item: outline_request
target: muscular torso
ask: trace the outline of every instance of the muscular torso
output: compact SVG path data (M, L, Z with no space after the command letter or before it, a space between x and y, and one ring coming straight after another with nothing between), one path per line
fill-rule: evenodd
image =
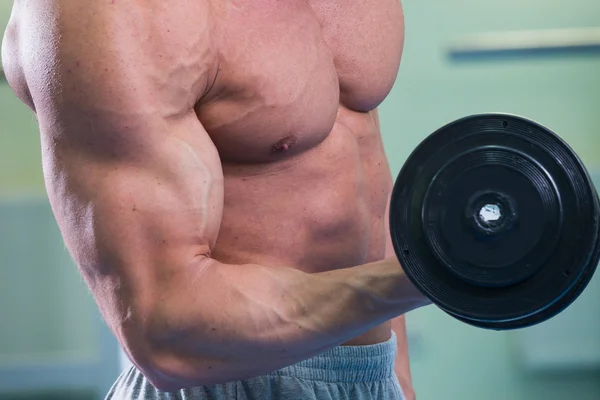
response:
M274 1L212 0L203 10L207 15L187 15L187 25L195 21L210 21L197 37L181 37L180 41L197 42L208 39L209 44L188 45L181 56L184 60L189 49L202 49L202 57L189 57L195 62L199 58L206 62L208 74L206 90L195 106L196 114L218 150L224 175L224 208L218 239L210 256L222 262L290 266L310 272L360 265L384 257L386 237L384 219L391 181L375 110L392 88L399 66L403 42L403 19L399 0L310 0ZM390 327L378 327L350 343L356 344L377 342L388 338Z
M196 107L198 115L219 150L225 178L225 208L214 257L232 263L255 262L270 265L289 265L311 272L352 266L383 258L385 247L384 217L390 186L389 168L383 151L377 118L373 111L389 92L396 77L403 41L403 23L399 0L365 1L315 0L290 2L264 1L253 4L239 1L215 5L215 38L219 55L218 73L211 92ZM386 329L379 329L356 341L366 342L384 339Z

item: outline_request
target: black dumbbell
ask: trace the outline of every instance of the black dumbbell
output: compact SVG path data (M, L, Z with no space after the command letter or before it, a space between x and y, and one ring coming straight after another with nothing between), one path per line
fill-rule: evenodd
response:
M442 310L461 321L483 328L501 330L522 328L542 322L560 313L578 297L590 281L600 258L600 209L598 196L587 170L575 152L557 135L539 124L519 116L496 113L470 116L448 124L427 137L412 153L402 168L393 188L390 211L390 230L395 251L409 279Z

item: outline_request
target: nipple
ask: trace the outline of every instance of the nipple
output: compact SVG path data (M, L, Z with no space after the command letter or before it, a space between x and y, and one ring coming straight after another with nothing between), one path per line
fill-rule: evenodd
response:
M295 144L297 139L294 135L289 135L284 138L275 144L273 145L272 150L273 153L283 153L287 151Z

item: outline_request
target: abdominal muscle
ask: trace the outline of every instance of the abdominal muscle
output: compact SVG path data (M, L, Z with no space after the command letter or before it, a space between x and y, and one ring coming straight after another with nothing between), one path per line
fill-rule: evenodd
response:
M310 273L314 273L360 265L384 258L386 238L384 218L391 181L388 165L384 154L376 121L372 113L359 113L340 108L333 130L320 145L303 153L274 163L243 165L224 163L225 191L223 218L217 243L211 256L221 262L237 264L254 263L273 267L282 266L292 267ZM390 336L390 323L385 323L346 343L350 345L372 344L386 341Z

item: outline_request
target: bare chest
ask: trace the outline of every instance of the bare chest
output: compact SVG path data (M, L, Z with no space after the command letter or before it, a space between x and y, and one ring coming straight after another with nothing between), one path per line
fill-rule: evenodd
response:
M377 107L391 90L399 67L403 43L403 20L401 7L398 0L315 0L311 1L293 0L282 2L275 0L262 0L254 2L230 0L217 2L214 7L215 23L213 31L218 69L206 101L200 102L196 108L197 114L219 150L223 161L265 162L305 151L321 143L334 128L340 106L359 112L367 112Z

